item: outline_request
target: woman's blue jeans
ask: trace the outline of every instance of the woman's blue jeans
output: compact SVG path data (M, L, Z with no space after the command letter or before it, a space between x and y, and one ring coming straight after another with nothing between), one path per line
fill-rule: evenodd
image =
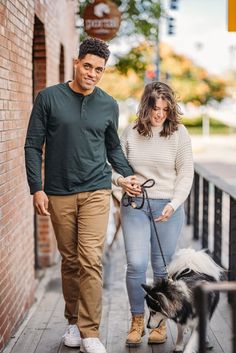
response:
M150 212L148 206L146 199L143 209L134 209L130 206L127 207L121 206L121 218L127 261L126 283L132 316L144 313L144 292L141 286L142 283L146 283L146 272L148 267L150 246L151 248L151 263L154 281L161 277L166 277L167 275L161 254L152 222L150 216ZM175 211L168 221L164 222L156 222L157 230L165 260L168 265L176 249L177 245L184 223L184 207L182 205ZM149 199L154 219L160 216L164 207L171 200L165 199ZM134 198L134 200L139 206L141 203L141 198Z

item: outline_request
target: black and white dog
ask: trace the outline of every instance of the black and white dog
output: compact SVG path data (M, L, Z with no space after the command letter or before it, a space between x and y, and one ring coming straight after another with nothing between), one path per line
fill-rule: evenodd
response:
M162 321L166 319L170 319L176 322L178 331L177 339L174 351L177 352L191 353L196 352L198 344L198 336L197 329L198 323L193 294L194 287L201 282L212 282L221 280L223 269L216 264L204 250L198 251L189 248L179 250L174 258L171 262L168 268L170 279L162 279L153 286L142 285L146 293L145 299L150 312L147 328L155 328L159 327ZM211 292L209 296L208 309L208 320L210 320L219 300L219 293ZM186 328L191 328L191 335L185 349L183 343L183 333Z

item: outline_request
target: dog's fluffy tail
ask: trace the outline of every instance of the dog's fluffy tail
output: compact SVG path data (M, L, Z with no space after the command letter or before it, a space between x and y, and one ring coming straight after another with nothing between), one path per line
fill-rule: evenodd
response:
M190 269L198 273L202 273L210 276L214 278L218 281L224 271L224 269L217 265L208 254L206 254L205 250L196 251L196 250L189 248L184 249L179 249L168 267L170 277L176 276L186 269Z

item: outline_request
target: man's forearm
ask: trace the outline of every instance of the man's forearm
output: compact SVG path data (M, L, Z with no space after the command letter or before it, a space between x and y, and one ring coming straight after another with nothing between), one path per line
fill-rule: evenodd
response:
M132 175L133 175L133 170L125 157L120 145L117 146L117 147L111 150L107 153L108 160L111 164L115 171L125 177Z
M42 170L41 172L42 166L42 153L31 147L27 146L26 142L25 149L25 160L26 166L27 178L30 189L30 193L33 194L38 191L42 190Z

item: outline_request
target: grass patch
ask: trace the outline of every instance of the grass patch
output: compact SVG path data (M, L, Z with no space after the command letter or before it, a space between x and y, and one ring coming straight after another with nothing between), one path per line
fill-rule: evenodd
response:
M229 134L236 133L236 128L228 126L223 123L218 121L218 120L211 118L209 118L209 134L222 134L226 135ZM200 116L193 118L189 118L185 117L181 119L182 123L185 125L188 130L190 134L197 134L199 135L203 133L202 128L202 120L203 120L201 116Z
M236 129L235 128L227 127L227 126L222 128L210 127L209 132L210 135L227 135L236 133ZM199 135L203 134L202 127L190 127L186 126L186 127L188 131L191 135Z

